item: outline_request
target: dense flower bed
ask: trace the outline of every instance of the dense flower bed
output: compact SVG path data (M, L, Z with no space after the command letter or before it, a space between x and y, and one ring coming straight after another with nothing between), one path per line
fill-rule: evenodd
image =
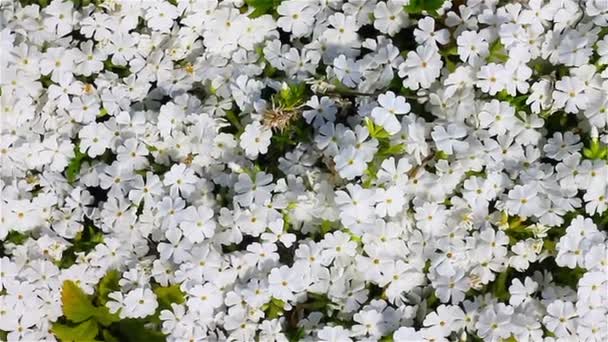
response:
M130 341L605 341L608 337L608 0L347 0L20 0L1 0L0 275L0 341Z

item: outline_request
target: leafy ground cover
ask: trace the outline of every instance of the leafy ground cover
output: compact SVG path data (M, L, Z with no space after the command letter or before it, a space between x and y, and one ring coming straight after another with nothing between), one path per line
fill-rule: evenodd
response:
M604 0L451 0L153 0L1 0L0 111L0 340L7 341L459 341L605 341L608 337L608 3Z

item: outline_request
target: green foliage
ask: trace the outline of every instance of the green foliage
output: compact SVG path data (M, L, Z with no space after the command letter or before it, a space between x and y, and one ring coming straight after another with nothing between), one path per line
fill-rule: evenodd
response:
M103 332L102 333L103 341L106 342L119 342L119 340L110 333L109 330L105 329L101 331Z
M147 319L126 319L120 320L118 315L110 313L105 304L94 305L90 297L83 292L74 282L68 280L63 283L61 296L63 312L65 319L52 325L52 332L63 341L75 341L79 342L92 341L101 333L103 340L108 342L121 341L165 341L165 337L161 332L150 329L146 326L153 322L153 318ZM107 301L107 294L112 291L118 289L118 281L120 277L120 273L116 271L110 271L101 279L96 295L95 302L99 303ZM173 302L184 302L183 294L176 285L169 287L160 287L155 290L161 305L169 305Z
M526 105L526 100L528 99L529 95L526 94L517 96L510 96L506 90L503 90L496 94L496 99L503 101L508 103L516 109L516 112L522 111L529 112L529 106Z
M99 304L104 305L108 302L108 295L112 292L120 290L119 281L122 275L116 270L109 270L100 281L97 288L97 293L96 300Z
M66 177L69 184L73 184L77 179L80 173L81 166L83 161L87 158L87 154L81 152L79 144L74 145L74 156L69 162L67 167L65 171Z
M282 315L283 315L285 303L281 300L276 298L271 298L271 301L264 305L262 307L265 313L265 317L268 319L273 319L278 318Z
M49 5L50 1L51 0L19 0L19 3L24 7L30 5L38 5L42 8L43 8Z
M289 109L293 109L304 103L307 99L307 88L305 83L296 83L289 86L279 91L274 98L280 107Z
M333 302L328 298L326 294L321 294L309 293L307 302L301 305L301 307L309 311L320 311L326 309Z
M66 280L63 284L61 293L62 307L64 315L66 318L75 323L82 322L92 317L95 313L95 308L86 294L72 281Z
M510 269L508 268L499 274L498 274L494 282L489 285L489 289L493 295L495 297L499 300L505 302L509 300L510 294L508 290L509 284L508 279L509 281Z
M378 341L383 342L394 342L393 335L391 334L384 336Z
M108 58L104 63L104 69L108 71L112 72L116 74L120 77L123 78L128 76L131 74L130 70L128 66L125 66L115 65L112 63L110 58Z
M365 118L365 124L372 138L378 140L379 144L379 148L372 161L368 163L368 167L365 171L364 176L363 187L368 188L376 178L377 171L379 170L380 166L385 159L391 156L397 156L405 153L405 147L403 144L391 145L390 138L390 134L384 130L384 128L376 124L369 118Z
M435 292L432 292L428 298L426 300L427 306L427 310L434 310L439 304L439 299L436 295Z
M551 270L555 283L562 285L567 286L575 290L579 281L588 270L578 267L574 268L576 269L572 269L565 267L557 267L557 264L556 267L552 267Z
M72 245L64 252L61 260L56 264L61 268L65 268L69 267L75 263L77 257L77 253L90 251L99 243L103 242L103 232L91 224L85 224L84 229L78 233L72 242Z
M159 310L165 310L163 309L171 310L171 304L173 303L182 304L185 300L184 294L180 289L179 285L174 285L166 287L158 287L154 289L154 293L156 294L159 305Z
M489 62L500 63L504 63L508 60L508 56L505 51L506 51L504 46L501 42L500 39L498 39L492 43L489 48L489 54L486 59L488 63Z
M541 113L541 117L543 117L545 121L544 128L548 131L547 135L548 137L552 136L554 132L563 132L577 126L578 120L576 116L560 111L561 112L549 113Z
M299 114L281 130L275 131L271 138L271 143L268 149L268 153L260 156L257 163L261 170L272 174L277 177L282 177L283 175L282 171L278 168L280 158L293 149L300 143L309 143L312 139L312 126L307 124L303 117ZM292 100L295 98L291 98L287 98Z
M44 88L48 88L51 85L56 84L51 80L51 76L49 75L44 75L46 76L41 76L39 80Z
M0 257L5 256L5 249L7 244L11 244L20 245L26 242L29 237L28 235L18 232L14 231L10 231L3 241L0 241Z
M591 139L587 147L583 149L583 156L588 159L599 159L608 160L608 146L601 144L598 139Z
M51 331L60 339L65 342L73 341L75 342L94 341L97 334L99 330L97 325L94 320L87 320L77 325L72 326L56 323L52 325Z
M9 242L14 244L16 245L20 245L24 243L29 237L28 235L15 231L10 231L5 239L5 242Z
M183 303L185 299L178 285L166 287L158 287L154 291L158 298L159 304L156 315L152 315L145 319L119 319L119 315L110 313L105 304L108 299L108 294L119 289L120 272L111 269L101 280L98 285L94 301L87 295L73 282L68 280L64 282L61 293L63 313L67 322L55 323L52 328L53 333L63 341L93 341L100 334L104 341L112 342L117 341L165 341L165 336L156 329L152 329L147 325L158 323L158 315L161 310L170 308L171 303Z
M431 15L436 16L438 11L442 6L445 0L410 0L408 5L404 6L404 10L409 14L422 14L425 12Z
M322 237L326 234L330 232L332 232L338 229L339 225L339 223L326 220L323 220L320 227L320 236Z
M64 315L68 320L74 323L79 323L91 319L105 326L107 326L114 322L118 321L118 316L114 314L111 314L105 306L94 306L90 298L72 281L66 280L63 284L61 293L62 307Z
M107 109L103 108L102 107L98 115L96 115L100 118L102 118L109 114L108 113Z
M502 223L508 226L504 233L509 237L509 245L515 245L519 241L534 237L533 231L528 228L529 225L524 222L521 217L510 217L504 213L503 214Z
M367 128L371 137L377 139L377 140L381 140L390 138L390 134L384 130L385 129L381 126L377 125L373 122L373 120L368 117L364 119L364 121Z
M158 342L165 342L166 338L160 331L153 330L146 327L147 321L140 319L123 319L116 323L113 328L114 332L114 336L118 336L120 341L135 341Z
M101 307L96 307L94 314L94 317L96 321L100 324L105 327L109 326L113 323L118 321L119 319L118 315L110 313L108 308L104 306L99 306Z
M355 242L356 242L359 247L361 247L363 244L361 237L352 232L351 230L347 228L342 228L341 231L349 235L350 239Z
M229 110L225 112L226 118L232 125L237 130L235 134L236 136L240 136L243 133L244 129L243 125L242 125L238 116L231 110Z
M484 340L475 334L468 332L467 335L466 342L484 342Z
M254 11L248 16L251 18L256 18L261 16L265 14L272 14L276 13L276 9L280 4L283 0L245 0L246 5L250 8L254 8Z
M302 340L305 336L306 334L304 328L300 327L296 328L288 328L286 332L286 336L287 336L289 342L298 342Z

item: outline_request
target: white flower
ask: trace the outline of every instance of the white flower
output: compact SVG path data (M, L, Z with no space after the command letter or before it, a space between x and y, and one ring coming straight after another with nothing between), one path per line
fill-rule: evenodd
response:
M80 141L80 150L82 153L86 153L93 158L102 154L110 145L112 137L112 133L103 123L91 123L81 129L79 133Z
M481 35L476 32L470 31L464 31L459 35L457 39L458 49L458 53L462 61L469 63L470 65L477 66L489 53L489 45L485 38Z
M168 2L155 2L147 9L145 17L147 24L151 29L163 32L168 32L173 25L173 20L178 17L178 12L175 6Z
M333 70L338 80L342 82L345 86L350 87L355 87L360 81L362 75L360 71L360 66L358 63L346 58L343 54L334 59L333 64L334 67Z
M402 209L405 202L405 198L402 190L396 186L392 186L386 190L382 189L378 189L376 192L376 213L381 217L389 216L393 217L397 215Z
M189 207L187 208L184 214L184 220L180 225L185 237L189 240L194 243L202 242L205 238L209 238L213 236L215 232L216 225L213 219L214 214L213 210L204 206L197 207L199 208Z
M408 21L408 17L403 9L403 5L397 1L390 0L387 2L379 2L376 6L373 12L374 18L374 27L383 33L386 33L392 36L394 35L407 25Z
M467 134L466 128L460 125L456 124L451 124L447 126L447 129L442 126L436 126L431 134L432 137L436 144L438 149L448 154L452 154L455 152L460 152L465 151L468 147L468 143L458 139L463 139Z
M120 317L139 318L143 318L154 313L158 305L155 294L150 289L136 288L125 295L124 300L124 305L120 313Z
M549 330L550 328L557 337L561 337L568 336L575 332L575 322L574 320L576 313L574 306L571 302L565 302L561 300L556 300L547 306L547 315L543 318L543 322Z
M174 164L171 168L165 175L163 183L167 186L170 186L170 192L173 197L177 196L180 194L185 197L188 197L195 189L194 185L198 179L194 173L194 171L183 164Z
M523 284L520 279L513 279L511 286L509 288L510 296L509 300L509 304L516 306L524 304L531 300L531 295L536 292L538 288L538 284L531 279L530 277L526 277Z
M277 25L286 32L291 32L296 38L308 35L311 31L315 19L315 15L319 10L319 8L311 2L305 1L284 1L277 7L277 13L282 16L277 21Z
M263 154L267 153L272 133L270 129L263 126L257 121L247 125L243 133L240 138L240 147L244 149L246 154L250 158L255 158L259 154Z
M553 97L555 104L558 108L565 108L566 111L570 113L576 113L580 110L586 109L588 99L586 95L584 94L585 88L584 82L577 78L567 76L556 82L554 91L553 92Z
M378 101L381 106L373 109L371 115L375 123L383 127L389 134L393 135L401 130L401 123L396 119L396 114L405 114L409 113L411 107L405 100L405 98L401 96L397 96L392 92L390 91L385 94L378 95Z
M486 65L482 66L477 74L478 80L476 84L482 91L490 95L494 95L501 90L504 89L506 80L505 76L504 67L495 63L491 63Z
M436 78L440 75L440 71L443 64L441 57L438 53L436 48L429 45L419 46L414 53L414 51L408 52L406 61L399 65L399 76L403 78L403 86L415 90L422 88L429 88Z
M431 45L436 47L438 43L443 45L449 43L450 34L447 29L442 29L435 32L435 20L431 17L425 17L418 21L418 28L414 30L414 35L417 43L425 45Z

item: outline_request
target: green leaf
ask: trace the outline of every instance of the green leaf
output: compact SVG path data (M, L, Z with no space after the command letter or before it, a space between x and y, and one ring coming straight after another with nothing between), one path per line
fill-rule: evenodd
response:
M156 294L160 309L171 309L171 304L174 303L180 304L184 302L185 298L183 293L178 285L174 285L166 287L159 287L153 290L155 294Z
M96 309L91 302L87 295L72 281L66 280L63 284L61 294L63 312L66 318L75 323L78 323L86 320L92 317L96 313Z
M267 308L264 310L266 315L266 318L270 319L274 319L279 317L283 314L284 308L284 302L281 300L276 298L272 298L270 302L267 304Z
M405 152L405 148L403 144L398 144L396 145L389 145L385 147L382 147L378 152L379 155L383 157L387 157L392 156L403 154Z
M382 342L394 342L393 335L391 334L389 335L387 335L383 337L378 341Z
M102 242L104 236L102 231L91 224L87 224L83 230L77 234L71 246L63 253L62 258L57 264L60 268L65 268L69 267L75 263L77 257L77 253L82 252L87 252L93 249L98 244Z
M428 298L426 300L428 309L432 310L437 307L437 306L439 302L439 298L437 297L435 292L432 292Z
M357 243L357 245L361 246L362 245L362 241L361 237L353 233L350 229L346 228L345 228L341 231L349 235L351 240Z
M288 109L292 109L302 104L306 101L306 83L298 83L290 85L286 88L280 90L276 99L281 107Z
M145 327L146 321L139 319L123 319L116 323L116 327L117 333L114 335L120 335L115 338L121 341L135 341L158 342L165 342L166 340L165 336L161 332L152 330Z
M24 243L28 240L29 236L25 234L16 231L13 231L9 232L4 242L8 242L12 243L16 245L20 245Z
M508 59L508 55L504 52L506 51L503 44L501 43L500 39L495 40L490 47L489 52L487 59L488 62L503 63L505 63Z
M105 61L104 62L104 66L105 70L112 72L116 74L121 78L129 76L131 73L129 67L127 66L116 65L112 63L110 58L109 58Z
M245 0L245 3L250 7L254 8L254 11L248 16L251 18L256 18L261 16L265 14L269 14L275 11L282 1L283 0Z
M51 330L56 336L64 342L74 341L75 342L93 341L98 333L99 329L97 323L93 320L87 320L77 325L72 327L64 324L54 323Z
M408 14L421 14L426 11L428 13L432 15L436 15L438 10L441 8L445 0L410 0L409 4L403 7Z
M508 268L498 275L496 279L491 285L491 290L493 295L498 299L505 302L509 300L510 294L508 290L508 285L507 281L509 277L510 269Z
M108 330L104 329L103 331L102 329L102 334L104 342L119 342L119 340L111 334Z
M338 223L327 220L323 220L320 227L320 235L323 236L327 233L334 231L337 229L338 229Z
M386 131L385 131L383 127L375 124L372 119L371 120L368 116L364 121L371 137L380 140L384 139L388 139L390 138L390 134Z
M586 272L586 269L578 267L572 269L565 267L553 267L552 270L553 277L556 284L568 286L573 289L576 289L577 285L579 281Z
M239 117L231 110L225 111L226 119L237 129L236 136L239 136L243 131L244 133L244 128L240 121Z
M604 146L600 143L598 139L594 139L590 141L589 147L583 149L583 154L585 158L590 159L605 159L608 155L608 146Z
M109 270L100 281L98 285L97 294L97 302L102 305L106 304L108 300L108 295L112 292L120 290L119 281L122 275L116 270Z
M83 161L87 156L86 154L81 152L79 144L76 144L74 148L74 157L70 161L65 171L67 180L69 184L73 184L79 175L81 167Z
M94 316L97 321L98 322L102 325L106 327L110 325L115 322L119 322L120 318L118 314L114 314L110 313L108 308L104 306L100 306L95 308Z
M290 328L286 331L286 335L287 337L289 342L296 342L300 341L305 337L306 333L304 329L305 328L299 327L297 328Z

